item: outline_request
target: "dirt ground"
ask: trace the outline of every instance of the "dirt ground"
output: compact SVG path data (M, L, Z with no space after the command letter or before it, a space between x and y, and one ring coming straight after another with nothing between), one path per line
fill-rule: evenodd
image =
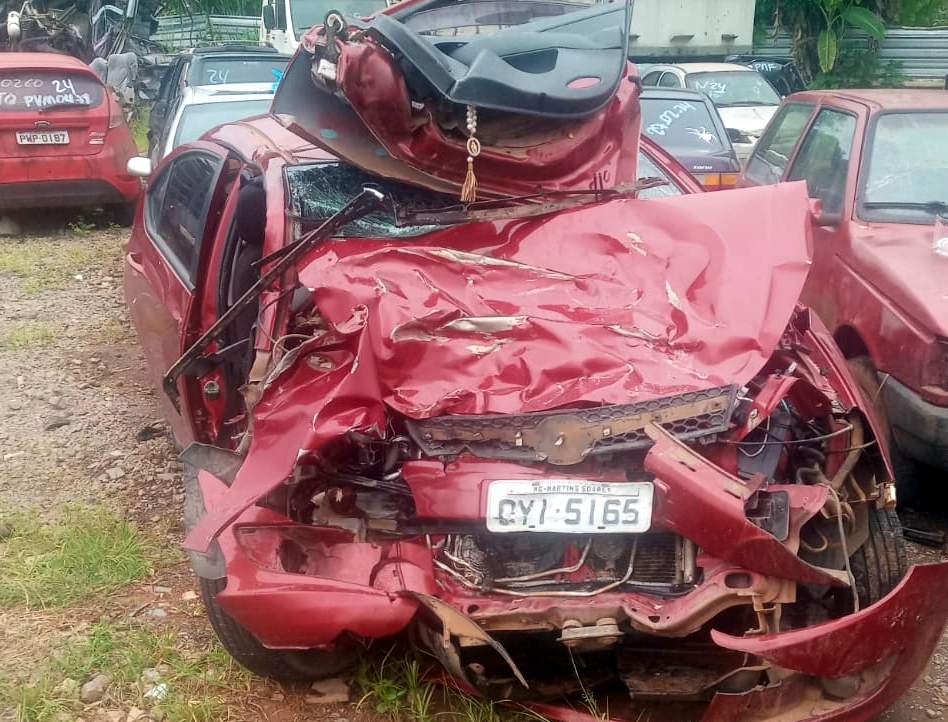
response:
M179 470L139 352L128 324L121 288L121 252L128 230L90 223L79 217L63 214L20 220L23 226L18 234L0 238L0 283L0 376L5 390L0 394L0 510L28 508L48 513L75 502L103 504L135 520L159 542L173 547L179 542L182 492ZM181 602L194 587L186 563L180 561L163 568L159 576L104 600L87 616L130 614L139 608L160 609L153 622L176 635L182 647L207 644L211 636L198 602ZM25 670L75 632L77 620L53 612L0 614L0 670ZM944 639L927 672L911 692L880 719L890 722L948 718L948 644ZM341 722L365 718L351 706L307 708L300 694L287 693L268 683L254 682L248 695L259 714L248 714L248 718L276 720L330 719ZM909 515L913 526L948 531L946 515ZM909 543L912 562L948 558L945 551ZM21 268L9 259L21 253L36 257Z

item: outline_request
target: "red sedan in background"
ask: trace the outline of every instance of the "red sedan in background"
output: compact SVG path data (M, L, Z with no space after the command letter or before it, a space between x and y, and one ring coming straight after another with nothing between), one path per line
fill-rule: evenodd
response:
M4 165L0 177L0 210L54 206L105 206L114 211L119 219L130 222L134 205L141 193L141 181L127 172L127 162L137 151L121 108L98 77L89 67L73 57L51 53L1 53L0 58L0 161Z
M935 90L849 90L799 93L788 97L761 139L743 174L742 185L765 185L785 181L806 180L810 196L821 201L822 211L815 224L813 268L802 297L821 317L833 333L860 382L888 424L892 455L902 500L910 500L922 487L926 467L948 468L948 225L948 93Z

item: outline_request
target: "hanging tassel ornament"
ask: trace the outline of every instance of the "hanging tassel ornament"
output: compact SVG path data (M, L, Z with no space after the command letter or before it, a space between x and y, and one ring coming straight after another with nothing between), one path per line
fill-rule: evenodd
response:
M475 106L469 105L467 109L467 126L468 136L466 146L468 154L467 161L467 174L461 189L460 198L461 203L471 203L476 200L477 188L477 180L474 171L474 161L481 151L481 146L479 141L475 136L477 128L477 112Z

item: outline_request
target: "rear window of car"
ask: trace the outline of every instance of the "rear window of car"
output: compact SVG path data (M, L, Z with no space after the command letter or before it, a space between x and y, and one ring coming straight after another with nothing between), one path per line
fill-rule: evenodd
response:
M32 112L59 107L96 107L102 103L104 96L104 87L94 78L81 73L71 73L67 71L56 71L18 69L14 71L0 71L0 112Z
M278 83L282 76L288 61L284 58L220 58L206 59L194 65L194 75L190 79L191 85L214 85L244 83L262 83L267 82Z
M704 103L680 100L655 98L646 98L641 101L642 128L647 137L666 149L694 151L704 153L713 153L723 149L723 145L710 112Z
M196 140L209 130L220 125L267 113L271 103L271 99L256 99L228 102L206 103L189 105L183 111L178 126L173 145L176 149L180 145Z

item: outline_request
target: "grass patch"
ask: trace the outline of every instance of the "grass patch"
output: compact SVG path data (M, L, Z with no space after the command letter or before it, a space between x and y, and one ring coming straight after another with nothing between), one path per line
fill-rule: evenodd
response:
M236 665L218 646L195 650L183 650L174 632L156 633L139 624L117 624L101 621L92 627L86 638L68 645L30 674L29 680L0 680L0 703L13 711L16 722L51 722L67 713L73 718L82 707L73 694L67 693L63 680L73 680L81 685L97 673L107 673L112 680L107 693L106 707L135 706L153 713L159 709L166 722L216 722L233 718L228 699L245 697L250 688L251 674ZM165 685L159 695L148 694L155 685ZM142 674L146 669L158 678L143 678Z
M13 329L0 336L0 350L16 350L46 346L56 338L58 331L58 327L51 323L45 322L30 322L16 325Z
M444 673L435 662L416 653L402 654L391 650L381 658L371 655L361 660L354 682L361 694L356 707L369 706L377 713L397 722L439 722L443 720L454 720L462 722L547 722L545 718L533 712L466 694L442 681Z
M148 543L133 525L100 508L68 507L60 520L51 524L43 524L33 515L19 514L10 518L11 533L0 545L0 606L24 605L34 608L64 607L120 588L145 577L152 571L153 557L147 552Z
M102 267L102 260L117 255L121 246L121 239L99 239L86 238L77 241L57 240L0 241L0 273L12 275L20 280L21 287L26 293L34 294L60 286L77 274L92 266Z
M149 145L147 134L148 130L150 114L150 107L139 107L129 124L129 129L138 151L143 155L148 153Z

